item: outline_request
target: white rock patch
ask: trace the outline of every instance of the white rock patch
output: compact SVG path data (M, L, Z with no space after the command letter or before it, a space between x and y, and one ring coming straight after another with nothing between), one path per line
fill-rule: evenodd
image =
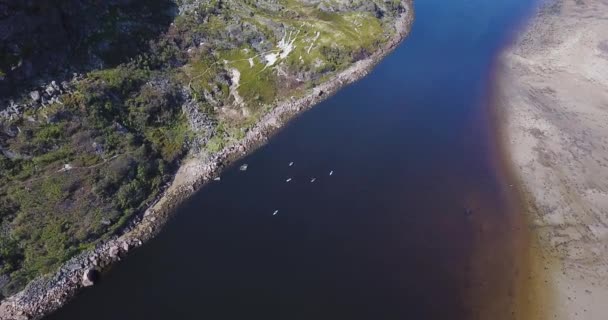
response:
M240 73L237 69L234 68L230 70L231 74L231 79L232 83L230 87L230 94L234 97L236 106L242 106L244 105L244 101L242 97L240 96L238 92L238 88L240 84L240 78L241 74Z
M287 34L281 39L277 45L279 52L271 53L266 55L265 58L267 62L266 67L270 67L274 65L279 59L285 59L295 48L294 42L296 41L299 31L294 34L291 30L287 36Z

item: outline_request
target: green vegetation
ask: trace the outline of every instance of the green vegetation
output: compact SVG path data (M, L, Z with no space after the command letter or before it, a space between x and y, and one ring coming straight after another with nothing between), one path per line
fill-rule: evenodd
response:
M273 102L277 95L277 82L276 72L271 68L266 68L265 65L259 57L252 57L252 48L241 48L231 50L226 52L220 53L220 57L229 62L225 64L230 68L234 68L238 70L240 74L240 79L238 89L239 95L252 107L256 107ZM248 61L251 57L253 65Z
M73 84L71 92L61 95L58 102L35 109L27 109L19 119L0 119L0 274L10 275L10 283L1 290L4 295L14 292L36 276L53 271L65 260L115 233L135 214L142 211L169 180L197 137L212 135L202 148L203 152L215 152L240 139L278 100L298 95L355 61L365 58L392 33L393 20L399 9L398 2L379 2L368 8L371 1L339 1L321 2L336 5L332 12L321 7L296 0L204 1L182 0L177 3L186 8L167 31L149 44L149 48L129 61L91 72ZM204 119L195 119L196 113L186 112L183 104L195 101ZM112 38L115 24L96 36ZM128 12L115 12L117 21L129 16Z

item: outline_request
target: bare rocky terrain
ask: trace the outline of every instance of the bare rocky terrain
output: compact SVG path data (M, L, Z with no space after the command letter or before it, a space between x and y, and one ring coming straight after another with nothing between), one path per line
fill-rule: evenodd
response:
M527 203L530 227L535 237L534 268L531 278L535 278L534 295L536 309L531 319L605 319L608 315L608 0L551 0L543 3L526 31L502 57L499 74L499 113L509 121L504 129L506 152L522 185Z

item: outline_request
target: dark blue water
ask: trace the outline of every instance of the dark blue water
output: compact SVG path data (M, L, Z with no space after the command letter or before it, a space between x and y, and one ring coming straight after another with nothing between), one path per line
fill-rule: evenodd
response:
M492 132L488 124L487 105L493 61L529 11L533 0L417 0L415 4L416 19L410 37L366 78L297 118L263 147L224 173L221 182L209 184L179 210L179 214L156 239L137 251L105 276L100 284L82 294L48 320L203 319L478 319L485 302L508 300L514 261L502 258L511 256L501 225L508 213L501 174L497 174ZM486 235L491 254L479 259L480 233L496 227L496 236ZM505 306L492 319L507 319L510 312ZM249 171L239 172L237 166L248 162Z

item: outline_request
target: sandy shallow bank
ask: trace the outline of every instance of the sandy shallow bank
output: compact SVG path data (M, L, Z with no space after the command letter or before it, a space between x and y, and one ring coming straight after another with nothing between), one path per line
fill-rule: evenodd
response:
M171 184L159 199L144 214L133 221L130 228L123 233L99 245L93 251L85 252L67 262L54 274L34 280L21 292L4 300L0 305L0 320L27 319L39 319L57 309L74 297L84 287L83 277L89 270L106 271L130 251L154 237L173 214L178 206L203 185L218 175L220 171L232 162L250 152L267 140L270 135L281 127L297 114L325 100L341 88L362 78L370 72L374 66L401 43L409 33L414 17L412 0L403 0L405 11L397 20L395 27L396 32L391 39L368 58L357 62L328 81L316 87L303 97L282 102L260 120L258 124L239 143L229 146L215 155L208 157L191 156L183 162Z
M535 272L529 276L539 278L547 287L546 292L537 288L533 299L538 300L535 313L550 319L608 319L608 0L548 0L541 4L528 29L501 58L498 87L498 106L500 115L504 118L505 151L525 194L529 224L535 238Z

